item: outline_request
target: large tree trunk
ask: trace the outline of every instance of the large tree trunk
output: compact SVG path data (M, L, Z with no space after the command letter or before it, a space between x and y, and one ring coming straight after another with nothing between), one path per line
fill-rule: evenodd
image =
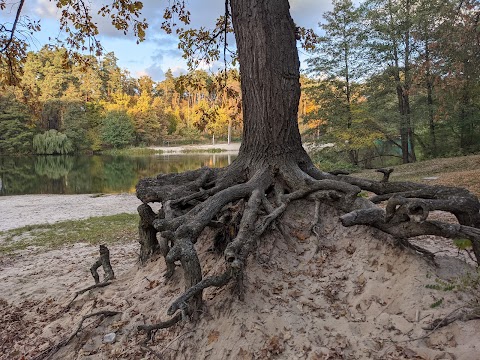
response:
M220 287L232 280L236 282L236 289L243 289L243 274L249 256L260 238L272 225L288 239L288 234L279 219L290 202L307 197L315 202L326 201L346 211L376 207L373 203L359 196L361 188L379 194L388 194L388 198L399 192L407 199L397 218L408 210L412 219L416 220L418 207L426 212L439 208L454 212L461 210L463 215L476 221L480 207L477 199L466 192L443 192L419 184L378 182L340 175L333 175L316 169L302 146L297 120L297 114L300 96L299 65L295 35L295 24L290 16L288 0L230 0L232 18L237 44L241 75L242 104L244 115L243 140L238 158L229 166L222 169L204 168L179 174L161 174L154 178L142 179L137 185L137 196L143 203L162 202L162 210L154 215L145 204L139 208L141 241L145 255L163 252L167 265L166 278L171 277L179 261L184 271L185 292L172 304L167 313L173 316L170 320L154 325L144 325L139 328L148 332L173 325L186 314L194 315L200 307L203 289L211 286ZM195 245L207 227L217 235L201 237L202 241L212 241L215 249L222 249L225 262L223 273L204 277ZM425 226L409 233L433 232L451 237L460 233L448 229ZM460 231L471 237L477 246L480 242L480 232L465 225ZM471 205L465 215L462 199ZM156 239L155 231L159 233L160 243ZM391 231L390 227L383 227L384 231ZM318 220L317 213L312 229Z
M295 36L295 25L289 13L289 2L285 0L254 1L248 0L231 0L232 18L234 26L240 66L244 128L242 145L239 153L240 160L246 160L251 164L264 161L271 162L280 157L284 160L291 157L297 159L307 156L302 146L297 120L297 114L300 96L299 62Z

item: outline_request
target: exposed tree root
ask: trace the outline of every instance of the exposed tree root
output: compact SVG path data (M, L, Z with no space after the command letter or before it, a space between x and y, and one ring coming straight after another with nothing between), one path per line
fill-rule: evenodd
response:
M100 280L99 275L97 270L101 265L105 274L103 282L107 282L114 279L114 272L110 262L110 253L108 248L104 245L100 245L99 251L100 255L99 259L91 266L90 271L95 281L95 284L99 284Z
M201 292L205 289L213 286L217 287L221 287L228 283L233 276L233 272L229 269L221 275L208 277L203 279L198 283L186 291L176 300L172 304L167 311L168 315L172 315L179 310L187 310L187 301L194 296Z
M182 313L179 313L170 319L166 321L151 325L139 325L137 330L144 331L148 334L145 342L146 342L150 341L152 337L154 331L161 329L168 328L172 326L181 321L183 317Z
M398 218L393 221L389 221L391 217L385 210L378 208L356 210L340 217L341 221L344 226L361 225L368 225L379 229L398 238L408 238L423 235L434 235L454 239L471 239L477 262L480 263L480 254L474 250L480 246L480 229L464 225L443 223L439 221L427 221L419 222Z
M90 290L107 286L111 284L111 280L115 278L113 269L110 262L110 253L108 248L104 245L100 245L99 251L100 255L98 260L91 266L90 271L94 279L95 284L87 287L83 289L76 291L73 298L66 307L64 311L68 311L78 296ZM100 278L97 269L102 266L104 273L104 278L102 282L100 282Z
M65 307L65 311L68 311L71 307L71 306L74 302L78 296L90 290L97 288L105 287L111 284L112 283L108 281L106 282L100 282L80 290L76 292L74 296L67 306Z
M402 246L411 248L432 260L435 254L411 244L407 238L428 234L451 238L466 238L471 240L476 258L480 263L480 208L479 200L466 190L409 183L388 182L392 169L379 171L385 176L381 181L364 180L341 174L337 175L322 172L305 162L286 161L276 165L250 168L247 162L237 161L229 167L219 170L201 169L181 174L160 175L156 178L141 180L137 187L137 196L145 203L138 208L141 218L140 225L141 261L152 255L161 252L167 264L166 278L172 276L179 260L184 271L185 292L171 304L167 314L173 316L170 320L157 324L139 326L139 330L146 331L149 340L153 331L174 325L187 315L194 315L201 304L203 290L209 287L221 287L234 280L237 289L243 289L242 281L247 259L263 234L270 229L276 229L287 238L288 234L279 220L291 201L306 198L316 202L316 209L310 229L317 237L316 245L318 251L320 238L320 206L322 202L327 202L345 212L341 219L344 226L363 225L373 226L397 238ZM222 250L225 260L225 272L203 278L201 265L195 249L195 243L206 227L213 229L213 249ZM429 213L435 210L449 211L456 216L460 224L450 224L428 220ZM156 214L150 209L147 202L162 201L162 209ZM377 194L370 200L358 196L363 189ZM385 211L374 204L387 200Z
M478 310L474 311L471 309L467 309L464 307L462 307L444 317L445 318L436 319L428 326L423 328L425 330L429 330L433 331L449 325L450 324L456 321L468 321L473 320L480 319L480 314Z

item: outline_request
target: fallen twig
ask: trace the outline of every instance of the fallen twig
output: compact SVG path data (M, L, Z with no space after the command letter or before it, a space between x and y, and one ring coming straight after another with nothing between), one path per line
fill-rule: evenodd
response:
M110 280L105 282L97 283L88 287L83 289L76 292L73 298L66 307L64 312L68 311L75 300L78 296L90 290L97 288L105 287L111 284Z
M70 342L82 329L83 322L87 319L91 317L98 316L102 316L107 317L114 316L121 313L121 312L105 310L100 311L83 316L76 329L69 337L50 347L32 359L33 360L42 360L49 359L63 347L69 344Z

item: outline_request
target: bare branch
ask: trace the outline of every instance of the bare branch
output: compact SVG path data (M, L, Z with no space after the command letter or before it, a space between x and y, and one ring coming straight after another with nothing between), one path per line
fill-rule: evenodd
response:
M2 53L6 51L12 43L14 38L17 25L19 21L22 10L25 0L20 0L12 27L12 29L7 31L10 32L10 36L7 42L1 50L0 48L0 53Z

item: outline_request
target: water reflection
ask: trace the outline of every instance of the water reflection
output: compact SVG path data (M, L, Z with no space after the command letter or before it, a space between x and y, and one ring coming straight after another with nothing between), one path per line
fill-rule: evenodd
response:
M156 175L160 173L176 173L199 168L203 166L216 167L224 167L231 163L237 155L213 154L209 155L197 154L188 154L184 155L126 156L106 156L102 155L86 156L54 156L8 157L0 156L0 195L37 194L68 194L134 192L136 184L140 178Z

